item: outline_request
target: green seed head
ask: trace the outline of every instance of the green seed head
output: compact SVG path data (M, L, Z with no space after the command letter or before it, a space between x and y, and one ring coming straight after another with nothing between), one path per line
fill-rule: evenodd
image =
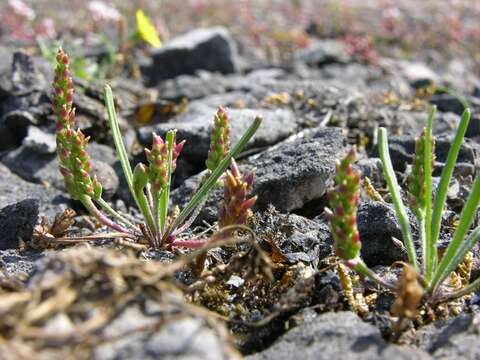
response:
M330 227L334 241L334 245L337 255L345 260L350 260L358 257L361 249L361 242L357 227L356 216L359 203L360 181L360 175L352 166L356 157L356 150L354 146L341 161L337 161L336 165L335 188L329 191L327 195L331 209L326 208L325 212L330 222Z
M210 148L208 153L208 157L206 161L206 166L208 170L213 171L223 159L227 154L230 149L229 132L230 134L229 125L229 117L227 112L221 107L220 107L214 117L214 122L211 133Z

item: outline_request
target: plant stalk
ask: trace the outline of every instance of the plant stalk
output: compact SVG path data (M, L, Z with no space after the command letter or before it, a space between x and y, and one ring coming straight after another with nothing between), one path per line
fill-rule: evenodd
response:
M400 193L400 188L397 181L390 158L387 136L387 132L385 128L379 128L378 133L378 140L379 152L382 164L384 175L390 192L397 217L400 224L404 242L409 260L410 263L418 273L418 267L416 254L411 232L410 224Z

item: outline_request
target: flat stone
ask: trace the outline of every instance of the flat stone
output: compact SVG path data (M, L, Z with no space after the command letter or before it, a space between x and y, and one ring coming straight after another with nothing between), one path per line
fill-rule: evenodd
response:
M30 239L33 232L34 227L37 222L39 213L39 201L36 199L26 199L17 203L9 205L1 209L0 210L0 250L10 249L14 249L18 248L21 240L25 241Z
M14 204L27 198L38 199L39 203L39 215L43 215L52 220L56 214L60 212L70 205L65 193L51 187L32 183L26 181L14 174L4 165L0 163L0 207L4 207L8 205Z
M401 172L405 171L407 164L411 164L414 151L415 141L414 136L406 135L389 136L389 149L390 155L394 169ZM473 175L473 172L480 149L478 145L466 138L462 143L458 157L456 167L460 172L461 168L469 167ZM439 135L436 140L435 152L436 158L434 173L434 175L440 172L447 158L448 152L453 139L453 135ZM371 156L378 156L378 149L375 147L372 151Z
M178 129L177 136L177 140L187 140L181 155L188 161L202 161L206 160L210 143L211 130L213 123L213 119L217 109L213 107L204 106L200 102L197 106L193 107L187 112L176 117L169 122L141 128L139 131L139 139L144 146L151 147L152 132L155 132L163 137L166 132L173 128ZM249 142L244 149L255 148L272 145L284 139L295 132L298 128L297 120L295 115L291 110L285 109L265 110L267 109L227 109L230 116L230 133L232 146L238 142L238 141L254 120L256 116L261 116L263 121L253 138Z
M365 262L372 267L378 265L390 265L396 261L407 260L406 254L402 249L393 242L392 237L402 241L402 233L392 205L381 202L362 202L359 207L357 214L357 224L362 244L361 255ZM412 226L415 222L412 216L411 222Z
M430 353L434 359L454 359L475 360L480 358L480 338L478 334L480 329L480 315L464 314L445 322L440 321L426 326L418 330L417 335L417 340L421 348Z
M252 228L259 239L270 239L274 244L261 244L267 248L275 246L282 256L291 264L295 264L301 261L310 264L313 268L317 268L319 261L327 256L331 255L333 241L331 237L329 227L326 222L317 222L295 214L281 214L272 207L265 211L257 214L254 219Z
M213 72L228 73L232 73L237 71L237 49L227 29L223 27L211 27L213 28L197 29L175 38L166 43L152 54L152 63L151 67L144 69L148 79L151 84L155 84L162 80L185 74L193 74L199 70L205 70Z
M335 63L345 63L349 61L350 57L344 45L341 41L323 39L325 40L313 41L307 48L297 52L294 57L295 60L304 62L310 65L320 66Z
M334 359L353 360L398 359L407 360L415 359L420 360L432 358L423 351L412 347L389 344L383 340L377 328L362 321L358 316L351 312L330 312L318 316L311 321L294 328L281 337L269 348L259 353L246 357L246 360L289 360L300 356L304 360L329 360Z
M403 74L407 80L413 88L418 88L430 85L438 81L438 77L434 71L425 64L420 62L414 62L402 61L400 65L401 70Z
M55 135L41 130L41 129L35 126L29 126L27 130L27 136L24 138L22 144L39 154L51 154L55 153L56 149L56 140Z
M292 210L301 208L310 201L321 198L334 178L335 159L340 158L346 151L346 139L339 128L320 128L307 137L281 143L271 149L249 158L240 167L241 172L246 173L256 167L256 174L253 191L258 197L256 209L265 209L271 204L281 212L288 212ZM191 195L197 188L203 174L200 174L186 180L184 184L172 192L172 203L184 208ZM223 189L216 189L210 195L200 215L198 220L216 221L218 205L222 198Z
M65 191L63 178L58 169L59 165L56 154L44 153L37 151L37 146L31 146L29 142L10 152L2 159L2 163L6 165L11 171L26 180L32 182L50 185L60 190ZM119 184L119 179L113 167L117 160L113 149L105 145L91 143L87 149L92 159L92 163L93 173L97 175L103 187L105 198L111 198L117 191Z

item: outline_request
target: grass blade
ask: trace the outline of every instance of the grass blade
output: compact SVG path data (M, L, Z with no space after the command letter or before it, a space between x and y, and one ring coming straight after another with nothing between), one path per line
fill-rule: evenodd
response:
M425 182L425 222L423 223L425 235L425 243L421 245L426 247L422 251L425 255L423 259L426 277L427 281L429 281L433 272L433 253L436 252L436 247L432 246L431 235L432 204L432 137L433 121L437 107L433 106L429 114L424 142L424 160Z
M429 290L434 291L437 286L450 274L463 259L462 257L457 264L461 250L466 248L471 238L464 239L466 233L469 229L480 201L480 176L477 176L472 187L471 192L462 210L460 217L460 221L455 232L452 240L448 246L443 257L434 274Z
M159 219L156 221L159 221L159 228L162 234L164 231L168 213L168 209L170 194L171 180L172 172L173 150L175 131L171 130L166 133L166 143L168 152L167 175L167 183L165 188L160 197L159 206Z
M183 223L208 194L216 185L217 181L230 165L231 159L238 156L247 143L255 133L261 124L262 118L257 116L253 122L236 145L232 148L226 156L215 169L181 212L164 236L168 236L170 234L179 226Z
M104 91L105 97L105 104L107 108L110 129L111 129L115 145L116 151L120 161L126 181L131 192L135 198L135 193L133 187L133 172L129 162L128 155L123 140L120 130L116 113L112 91L110 85L105 85Z
M438 262L436 249L440 231L442 214L445 204L449 185L463 140L471 117L471 113L469 109L465 109L458 127L452 144L449 150L446 162L442 172L440 180L435 197L431 223L431 249L432 247L431 258L433 268L435 268Z
M410 223L400 194L400 189L394 172L389 153L388 147L387 132L385 128L379 128L378 133L378 140L379 152L382 164L384 175L391 195L397 218L400 224L404 242L407 252L410 264L418 271L418 267L415 249L411 233Z

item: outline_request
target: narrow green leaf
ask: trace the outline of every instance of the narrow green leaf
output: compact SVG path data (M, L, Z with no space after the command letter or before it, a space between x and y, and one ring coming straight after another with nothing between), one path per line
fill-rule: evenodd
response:
M165 227L168 214L168 209L170 194L171 180L172 172L173 150L175 130L169 130L166 135L166 143L168 152L167 159L168 157L167 170L167 183L165 188L160 197L159 208L159 224L161 233L163 234Z
M127 219L112 208L104 199L100 197L95 199L95 202L97 202L105 212L111 216L118 221L131 228L136 230L137 229L135 225L133 224Z
M431 229L432 207L432 137L433 121L437 107L433 106L429 114L424 141L424 160L425 182L425 221L423 225L425 233L425 243L421 245L426 247L421 252L426 255L423 259L427 282L430 280L433 269L433 257L432 253L436 252L436 247L433 246L431 239Z
M394 172L389 153L388 147L387 132L385 128L379 128L378 133L378 146L384 174L392 199L398 221L399 221L409 261L414 268L418 271L418 267L415 249L411 233L410 223L400 194L400 188Z
M144 191L148 183L148 177L146 168L144 164L140 163L135 166L133 177L133 187L135 194L135 198L139 209L150 232L155 238L150 240L158 241L159 236L159 232L156 226L152 212L147 198ZM159 244L153 244L156 246Z
M446 162L442 172L440 180L435 197L431 223L431 247L433 251L431 253L431 260L434 269L438 262L436 249L440 231L442 214L445 204L449 185L454 169L469 122L471 117L471 113L469 109L465 109L458 127L452 144L449 150Z
M253 122L236 145L232 148L226 156L215 169L181 212L179 216L177 217L164 236L168 236L170 234L185 221L195 208L202 203L204 199L216 185L217 181L230 165L231 159L237 157L245 146L255 133L261 124L262 118L257 116Z
M461 255L461 249L468 248L468 243L472 239L464 239L466 233L469 229L480 201L480 176L477 176L472 187L471 192L462 210L460 217L460 221L455 232L452 240L448 246L443 257L434 274L430 289L432 291L454 270L463 259L456 255Z
M115 108L113 96L112 91L110 86L106 84L104 89L105 99L105 104L107 108L110 129L111 129L115 145L116 151L122 166L123 172L129 188L133 196L135 196L135 192L133 188L133 172L129 162L128 155L123 140L119 126Z

